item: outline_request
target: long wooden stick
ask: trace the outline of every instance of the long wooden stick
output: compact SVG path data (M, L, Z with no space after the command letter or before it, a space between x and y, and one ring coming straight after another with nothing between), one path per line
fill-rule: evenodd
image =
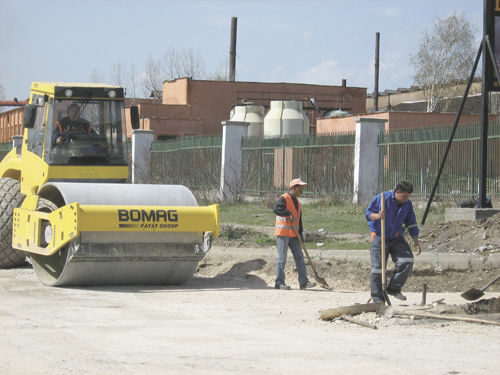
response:
M342 319L350 322L356 324L373 329L377 329L377 326L367 322L357 319L351 317L349 316L343 315L338 319Z
M381 257L382 279L382 292L385 300L388 305L391 306L391 303L388 296L387 289L386 263L385 235L386 222L385 217L381 219ZM381 194L381 210L385 211L385 196L383 191Z
M393 315L414 316L424 318L430 318L447 320L462 321L485 324L500 326L500 322L491 321L483 319L464 317L454 316L439 314L428 313L424 312L420 313L408 311L409 312L401 311L396 311Z

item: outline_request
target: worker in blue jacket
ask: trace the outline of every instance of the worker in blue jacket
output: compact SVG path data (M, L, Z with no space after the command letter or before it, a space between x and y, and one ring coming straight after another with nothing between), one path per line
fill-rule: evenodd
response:
M386 223L385 237L386 241L386 263L389 253L396 267L387 288L387 293L402 301L408 299L400 292L413 268L414 258L411 250L403 235L404 231L403 225L406 226L413 241L417 255L421 254L421 249L418 238L419 231L412 203L409 198L414 189L410 181L402 181L398 183L394 191L384 192L385 202L385 210L381 210L381 194L377 195L366 209L366 217L371 232L370 243L370 252L372 265L370 279L372 300L376 303L384 302L381 276L382 272L381 251L381 219L385 217Z

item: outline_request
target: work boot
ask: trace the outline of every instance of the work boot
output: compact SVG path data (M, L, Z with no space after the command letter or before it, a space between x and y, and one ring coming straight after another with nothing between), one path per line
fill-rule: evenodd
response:
M275 284L275 289L288 290L292 289L287 285L283 283L279 283L281 284Z
M308 281L304 284L300 285L300 289L304 289L313 288L317 285L315 284L317 283Z
M400 292L394 293L388 292L388 294L402 301L406 301L407 299L407 297L401 293Z

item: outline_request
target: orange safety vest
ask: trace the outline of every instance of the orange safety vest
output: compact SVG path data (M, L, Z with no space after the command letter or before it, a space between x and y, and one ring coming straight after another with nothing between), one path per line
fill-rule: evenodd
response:
M296 233L293 229L288 217L276 216L275 231L275 235L277 236L296 237ZM286 201L286 206L287 210L291 212L294 218L294 225L298 231L299 230L301 210L301 205L297 198L298 205L298 209L297 211L293 202L292 198L289 193L286 193L281 196L284 197Z
M60 133L63 134L65 129L67 132L68 128L64 129L59 121L58 122L57 120L56 125L58 128ZM88 125L88 129L87 130L88 134L90 134L92 130L92 125L89 121Z

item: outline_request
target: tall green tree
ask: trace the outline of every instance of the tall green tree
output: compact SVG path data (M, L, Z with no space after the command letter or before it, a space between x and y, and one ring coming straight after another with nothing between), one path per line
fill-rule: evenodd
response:
M409 58L415 69L414 84L423 88L427 104L427 112L433 112L439 107L440 111L445 111L452 97L463 94L463 83L469 76L471 72L477 47L474 42L474 33L470 23L464 16L455 14L447 18L436 18L432 27L424 32L418 51Z

